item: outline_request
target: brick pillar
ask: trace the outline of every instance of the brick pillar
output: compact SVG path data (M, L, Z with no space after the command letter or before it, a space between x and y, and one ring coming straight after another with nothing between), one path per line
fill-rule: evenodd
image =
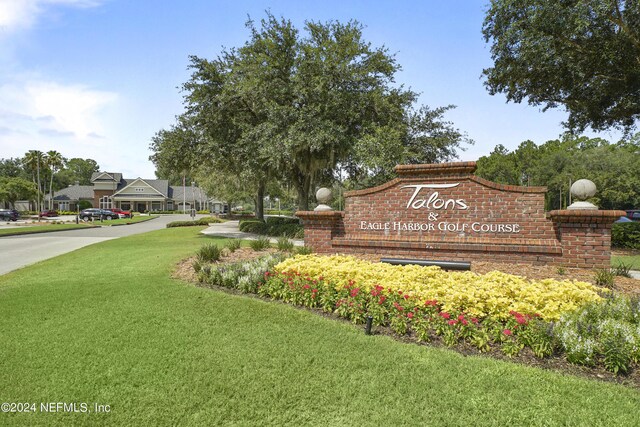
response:
M339 211L299 211L294 214L301 219L304 230L304 238L305 246L311 247L315 253L332 253L332 245L331 241L333 237L336 237L342 228L342 222L343 212Z
M557 210L549 212L549 215L553 222L556 233L562 247L562 256L560 264L569 267L592 268L609 268L611 252L611 228L614 221L627 213L623 211L613 210L606 211L594 210Z

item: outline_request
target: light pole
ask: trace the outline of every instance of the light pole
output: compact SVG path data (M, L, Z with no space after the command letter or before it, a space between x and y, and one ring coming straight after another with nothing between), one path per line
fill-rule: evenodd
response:
M191 183L192 194L193 204L191 211L191 215L194 220L195 218L196 211L195 198L195 192L194 187L195 183L193 180Z

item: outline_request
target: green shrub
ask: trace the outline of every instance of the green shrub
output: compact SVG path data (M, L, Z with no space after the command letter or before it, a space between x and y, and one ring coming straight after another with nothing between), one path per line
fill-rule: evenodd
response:
M597 269L595 273L595 285L609 289L615 289L615 278L616 274L614 270L610 269Z
M616 276L620 276L630 278L631 276L630 272L632 267L631 264L627 264L623 262L619 262L617 265L612 268L613 271Z
M621 223L613 224L611 240L612 246L617 248L634 249L640 249L640 222L630 222L628 223Z
M239 225L239 229L243 232L259 234L266 234L267 226L265 222L258 220L242 220Z
M235 252L236 250L240 249L242 243L241 239L230 239L225 243L225 247L231 252Z
M301 255L308 255L312 253L313 252L311 247L305 246L298 246L300 247L296 247L295 252L296 254Z
M83 210L85 209L92 208L93 206L91 202L87 200L82 200L78 202L79 208L79 210Z
M273 236L282 236L292 238L301 238L303 235L303 229L298 218L282 217L268 217L266 220L267 229L266 234Z
M203 262L214 262L219 260L221 256L221 248L214 244L206 244L200 248L197 252L197 257L198 261Z
M204 217L197 220L191 221L175 221L171 222L166 225L167 228L179 227L192 226L207 226L213 223L219 223L223 222L221 219L213 217Z
M289 239L286 237L279 237L277 240L277 247L279 251L286 252L290 252L293 250L294 246L293 242Z
M271 247L269 238L265 237L259 237L259 238L255 240L251 240L249 244L251 248L255 251L261 251Z
M268 217L266 221L262 221L254 219L242 219L239 226L240 231L258 234L278 237L280 236L292 238L303 238L303 229L297 218L281 217Z
M593 366L601 360L605 368L615 373L625 373L629 370L631 362L638 363L640 359L640 300L636 298L629 298L625 296L612 294L603 302L591 303L576 311L563 316L554 328L554 333L558 338L570 362L589 366Z
M264 283L265 275L268 271L272 270L274 266L286 258L286 255L279 254L270 254L255 260L217 266L213 266L209 269L203 268L199 275L200 282L205 285L212 286L221 286L236 289L246 293L256 293L260 285Z

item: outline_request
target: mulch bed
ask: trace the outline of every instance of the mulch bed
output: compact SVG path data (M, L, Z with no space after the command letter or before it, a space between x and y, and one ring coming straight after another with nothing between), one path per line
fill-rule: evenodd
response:
M591 379L616 383L640 389L640 369L633 369L626 375L616 375L601 367L592 368L569 363L562 355L556 355L542 359L535 357L529 348L525 348L518 357L511 358L503 354L498 347L493 347L489 352L481 353L474 347L466 343L462 343L450 349L466 356L486 356L498 359ZM481 274L496 270L533 279L543 279L552 278L560 280L579 280L594 283L594 271L587 269L575 269L567 268L563 271L559 271L557 267L538 266L484 262L472 262L472 271ZM435 336L432 341L426 344L418 342L413 332L403 336L398 336L388 327L374 326L373 335L387 335L401 342L418 344L441 348L447 348L440 337ZM232 253L226 250L218 264L237 262L254 259L276 250L272 248L264 251L255 251L249 248L241 248ZM197 277L192 268L195 256L180 261L173 272L172 277L194 284L198 287ZM640 295L640 280L620 277L616 277L615 281L617 289L624 293L632 295ZM264 298L254 294L245 294L233 289L215 286L214 289L231 294L271 301L275 303L290 305L280 301ZM347 320L321 310L302 307L295 307L302 310L310 311L327 318L346 323L352 323ZM374 256L361 257L373 261L380 261Z

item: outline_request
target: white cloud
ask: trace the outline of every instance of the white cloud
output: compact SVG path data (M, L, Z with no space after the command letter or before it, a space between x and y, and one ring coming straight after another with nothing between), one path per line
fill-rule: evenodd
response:
M59 134L72 135L82 139L98 134L104 134L104 126L100 116L101 110L117 100L117 94L110 92L93 90L82 85L63 85L55 82L39 81L28 81L11 83L0 87L0 105L6 107L0 109L0 125L9 128L23 129L27 128L33 131L51 135L55 132Z
M26 151L36 149L43 151L56 150L66 156L91 158L108 157L114 144L114 140L108 138L113 127L106 119L113 111L117 111L118 97L115 93L95 90L82 85L65 85L55 82L39 80L14 80L10 83L0 86L0 139L1 157L5 158L23 156ZM96 138L96 135L106 135L105 139Z
M0 28L5 34L32 27L37 20L50 6L61 5L84 8L97 6L104 2L104 0L0 0Z

